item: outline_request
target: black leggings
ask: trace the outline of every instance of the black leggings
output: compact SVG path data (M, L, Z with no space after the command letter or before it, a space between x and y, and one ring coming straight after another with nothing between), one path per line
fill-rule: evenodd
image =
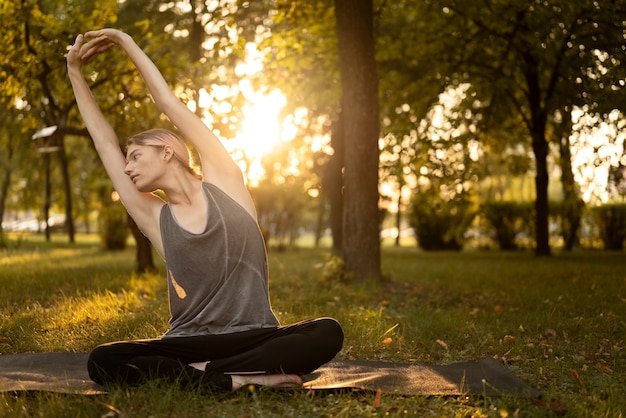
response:
M321 318L275 328L264 328L227 334L174 337L109 343L97 347L89 354L88 367L90 378L97 383L105 385L113 383L136 386L150 379L162 379L181 382L184 387L231 390L232 382L229 374L264 373L307 374L331 360L341 349L343 342L343 332L338 322L330 318ZM209 361L204 372L192 367L190 363Z

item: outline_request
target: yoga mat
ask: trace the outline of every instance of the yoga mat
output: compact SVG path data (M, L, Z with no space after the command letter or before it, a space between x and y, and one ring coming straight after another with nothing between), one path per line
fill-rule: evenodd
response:
M306 390L330 390L353 389L405 395L420 395L424 396L441 395L510 396L539 397L540 393L522 381L505 366L491 357L480 361L456 363L442 365L408 364L360 360L334 360L322 366L309 375L304 376ZM87 353L55 352L57 353L29 353L0 356L0 392L43 391L90 395L107 393L105 389L90 380L86 371Z
M501 396L540 397L540 392L529 386L514 374L504 365L490 357L479 361L454 363L441 365L413 364L406 364L377 361L334 360L308 375L305 387L313 389L329 389L352 388L375 391L379 389L384 393L431 396L436 395L458 395L469 394L479 396Z
M103 387L90 380L87 370L87 361L88 353L56 352L52 353L29 353L0 356L0 392L41 391L92 395L106 393Z

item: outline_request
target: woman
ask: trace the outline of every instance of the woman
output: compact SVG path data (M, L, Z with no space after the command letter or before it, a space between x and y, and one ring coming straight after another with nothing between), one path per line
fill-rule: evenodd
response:
M130 215L166 262L171 316L168 330L162 337L148 340L116 342L99 346L91 352L88 363L90 377L99 384L116 383L138 385L152 378L176 380L187 386L231 390L250 384L278 387L302 385L301 375L308 373L332 359L341 350L343 334L338 322L329 318L321 318L281 327L269 304L266 253L253 202L245 185L242 173L220 141L172 92L156 66L127 34L113 29L103 29L78 35L67 56L68 73L80 112L106 170ZM116 45L122 48L142 76L157 106L195 147L201 159L201 176L190 169L188 148L175 134L165 130L149 130L129 139L125 157L120 149L117 136L99 108L82 73L82 67L96 56ZM162 190L167 195L167 203L151 192Z

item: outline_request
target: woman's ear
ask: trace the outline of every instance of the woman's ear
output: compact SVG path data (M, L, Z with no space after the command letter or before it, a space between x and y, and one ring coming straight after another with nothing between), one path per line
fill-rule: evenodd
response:
M172 147L168 145L165 145L163 148L162 154L165 161L170 161L174 154Z

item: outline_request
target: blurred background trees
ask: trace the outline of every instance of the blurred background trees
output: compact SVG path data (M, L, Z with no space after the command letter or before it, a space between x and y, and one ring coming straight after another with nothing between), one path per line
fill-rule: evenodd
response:
M363 260L376 264L381 235L398 245L409 242L426 250L461 249L469 245L507 249L532 248L537 255L549 255L554 247L572 249L580 245L623 249L625 225L626 166L624 117L626 78L626 5L622 2L574 2L563 0L455 0L350 2L339 0L258 0L117 1L8 0L1 5L3 52L0 63L0 142L4 151L0 157L0 211L4 230L42 230L46 157L49 161L52 219L47 227L61 229L72 242L74 231L95 232L97 213L110 213L116 202L114 190L104 174L79 117L65 72L65 52L78 32L111 25L128 31L155 61L180 98L217 131L240 164L258 206L260 223L270 247L287 248L307 237L316 244L329 244L359 278L379 275L376 267L354 272ZM95 95L117 130L121 141L135 132L157 126L172 128L157 112L136 72L117 50L88 67ZM351 24L340 16L371 23L375 70L367 69L355 58L364 41L341 46L341 32ZM38 153L31 138L36 131L56 125L63 138L59 150L47 156ZM378 100L357 95L345 82L356 82L364 73L375 74ZM139 250L151 255L149 245L134 230ZM378 126L376 140L357 130L368 126ZM149 257L140 264L150 269ZM359 113L366 118L353 125Z

